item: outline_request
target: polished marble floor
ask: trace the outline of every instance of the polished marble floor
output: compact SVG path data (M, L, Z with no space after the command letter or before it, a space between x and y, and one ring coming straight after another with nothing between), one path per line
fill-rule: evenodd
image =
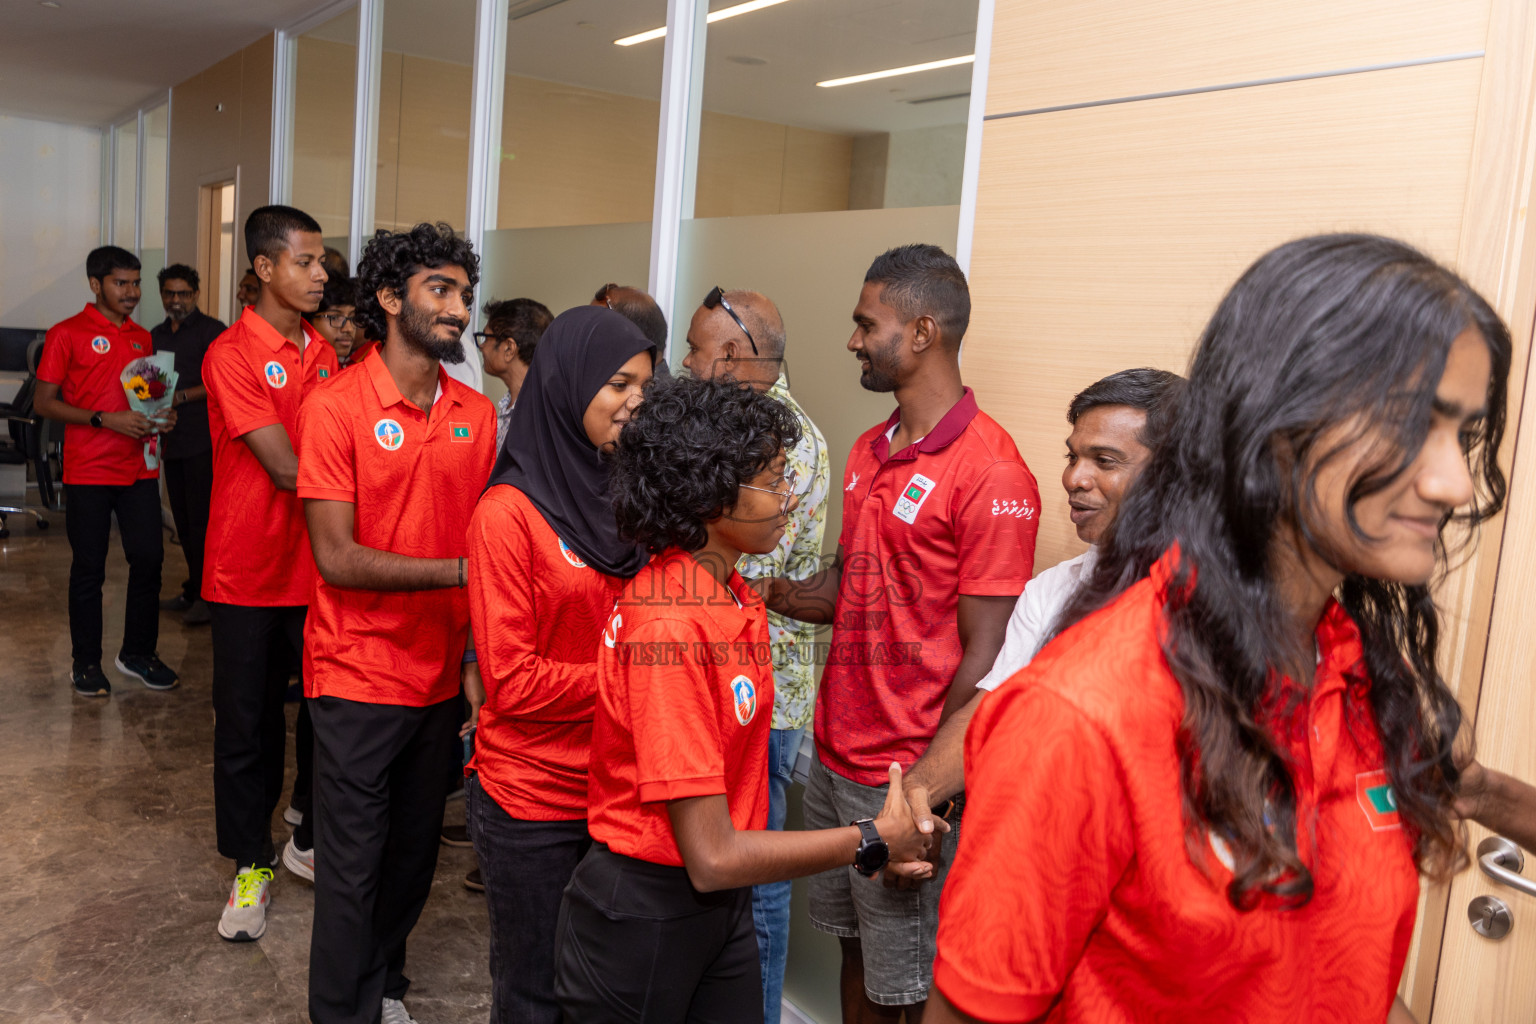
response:
M0 542L0 1024L223 1022L304 1022L312 889L278 867L266 935L258 943L227 943L214 930L230 887L233 866L216 854L211 776L210 641L207 627L184 627L178 615L162 614L159 653L182 677L180 688L155 693L107 668L114 690L111 699L83 699L71 692L66 593L70 552L60 514L46 532L11 516L12 537ZM473 852L444 847L427 907L410 940L406 974L414 981L405 1002L422 1024L484 1022L488 1012L487 927L483 899L461 887ZM115 540L104 600L107 661L120 645L126 568ZM171 594L186 572L180 548L167 544L164 593ZM281 844L289 834L278 811L273 836ZM449 804L450 820L462 821L462 800ZM296 707L289 705L290 737Z

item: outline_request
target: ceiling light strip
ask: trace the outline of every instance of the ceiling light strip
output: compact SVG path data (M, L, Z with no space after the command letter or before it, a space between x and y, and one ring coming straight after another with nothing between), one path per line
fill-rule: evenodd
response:
M775 6L788 0L747 0L749 1L709 13L706 19L708 24ZM668 29L661 27L614 40L615 45L627 47L665 37Z
M829 88L861 83L875 80L932 70L975 63L975 54L934 61L823 81L815 83L818 87Z

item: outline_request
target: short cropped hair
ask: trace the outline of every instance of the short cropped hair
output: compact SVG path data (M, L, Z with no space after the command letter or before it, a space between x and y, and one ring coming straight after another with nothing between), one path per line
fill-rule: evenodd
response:
M594 297L594 303L606 303L614 310L639 327L643 335L656 346L659 354L665 349L668 332L668 327L664 314L654 299L641 288L608 283L598 289Z
M613 459L609 486L620 533L656 553L673 546L694 552L708 540L706 524L721 517L740 500L740 487L800 440L801 428L794 414L778 401L727 378L708 380L691 377L673 377L653 386L622 430Z
M908 322L924 315L930 316L938 323L947 347L957 349L968 327L971 305L967 281L957 262L938 245L914 243L890 249L874 260L864 277L865 284L881 284L881 300L893 308Z
M525 364L531 364L538 342L553 319L553 313L543 304L530 298L516 298L505 300L487 302L482 309L487 319L486 329L496 334L509 333L516 343L519 359Z
M102 246L91 251L86 258L86 267L88 279L103 280L116 269L141 270L141 262L131 251L115 246Z
M1106 406L1125 406L1141 410L1146 414L1146 422L1137 439L1148 448L1155 448L1165 436L1167 422L1172 418L1185 383L1184 378L1172 372L1154 368L1143 367L1120 371L1105 377L1079 392L1069 403L1067 419L1074 426L1081 416L1093 409Z
M359 263L356 285L357 296L355 321L369 337L387 338L387 317L377 297L379 290L389 289L402 299L406 298L409 279L422 270L456 265L464 270L472 288L479 282L479 259L470 242L456 233L450 225L441 223L419 223L407 231L398 232L378 231L368 244Z
M187 283L193 291L200 291L200 278L198 272L193 268L185 264L177 263L166 267L157 273L157 283L163 290L168 280L181 280Z
M253 266L256 258L263 255L273 260L289 247L288 238L293 231L321 234L321 228L318 222L308 214L293 207L281 205L267 205L254 210L246 221L244 232L247 255Z

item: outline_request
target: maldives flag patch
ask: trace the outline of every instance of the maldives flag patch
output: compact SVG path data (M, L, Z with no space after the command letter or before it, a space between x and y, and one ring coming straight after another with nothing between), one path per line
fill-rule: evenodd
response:
M467 423L449 423L451 441L458 443L472 443L473 439L471 425Z
M1356 774L1357 800L1373 830L1380 831L1401 827L1400 814L1391 785L1384 769Z

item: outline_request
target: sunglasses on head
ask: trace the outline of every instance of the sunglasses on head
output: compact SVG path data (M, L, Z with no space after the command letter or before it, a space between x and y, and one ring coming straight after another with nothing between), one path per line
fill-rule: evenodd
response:
M713 310L717 306L724 309L746 337L752 349L754 356L759 356L758 349L752 336L740 317L725 298L721 287L717 285L705 297L702 304L705 309Z

